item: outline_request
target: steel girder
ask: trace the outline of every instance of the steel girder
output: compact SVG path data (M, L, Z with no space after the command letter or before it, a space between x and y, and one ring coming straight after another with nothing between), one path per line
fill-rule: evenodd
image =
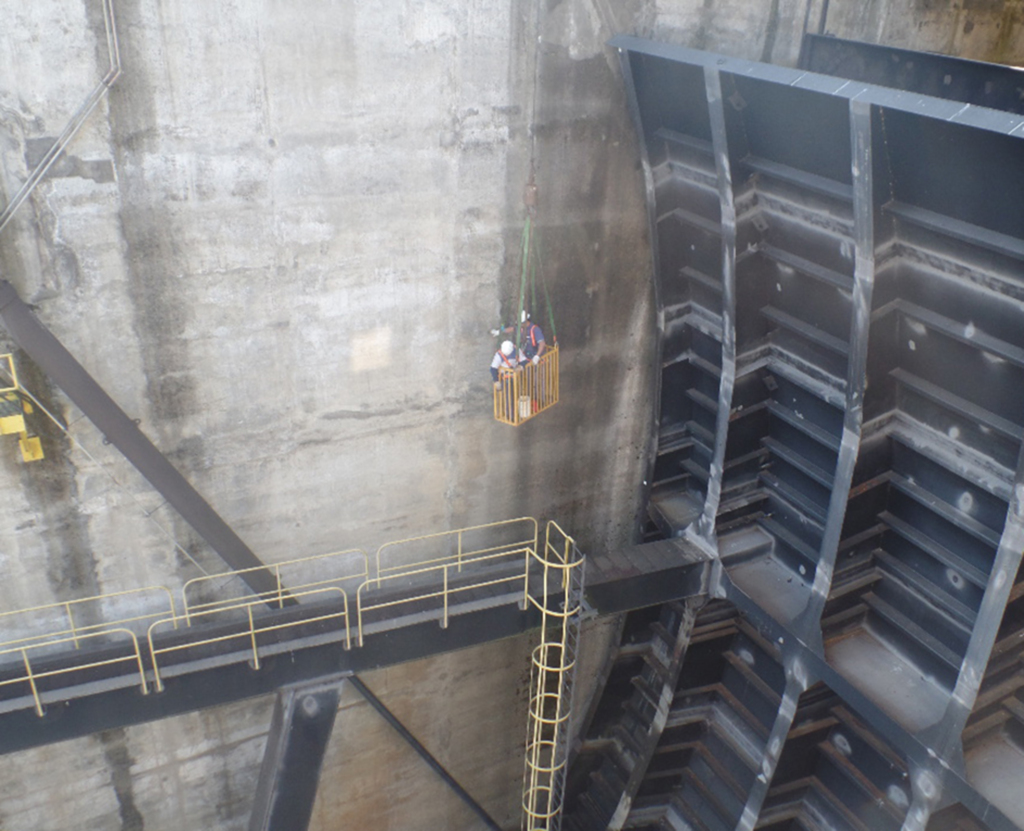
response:
M869 83L1019 114L1024 113L1024 73L1014 67L880 45L847 40L830 36L809 34L804 36L799 67L817 73Z
M260 635L260 669L251 667L251 652L238 652L237 642L195 653L173 668L163 667L163 690L141 693L138 672L123 663L76 671L78 665L125 654L115 646L64 652L39 665L39 673L70 670L37 682L45 705L44 716L37 716L24 692L13 687L15 700L0 700L0 755L111 729L144 723L266 694L298 684L313 683L327 677L393 665L519 634L539 626L539 613L529 608L525 613L512 604L454 614L444 630L433 620L366 635L364 647L344 649L345 631L337 620L318 622ZM263 612L267 626L294 621L297 612L289 609ZM168 632L154 639L160 648L186 641L189 632ZM239 630L226 625L198 627L203 637L212 639ZM303 604L300 614L313 618L333 609L320 604ZM24 673L14 664L9 671L19 677ZM145 658L146 671L152 678L152 667Z

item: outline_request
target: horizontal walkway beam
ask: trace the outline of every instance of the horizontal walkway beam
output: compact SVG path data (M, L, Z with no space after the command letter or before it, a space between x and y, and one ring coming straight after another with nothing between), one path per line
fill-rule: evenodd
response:
M356 673L424 658L521 634L540 626L540 612L531 604L525 612L512 603L464 612L453 606L447 628L441 628L436 618L365 635L365 646L343 649L344 630L325 626L278 643L274 655L260 656L260 670L255 670L243 659L206 654L191 664L175 664L173 674L161 673L164 690L143 695L138 684L116 686L110 681L58 691L58 703L47 703L44 716L38 717L31 706L3 713L4 702L0 700L0 755L111 729L149 722L271 693L282 688L344 673ZM619 612L663 602L639 592L637 580L652 580L661 595L676 595L665 599L683 599L706 592L708 563L701 560L667 568L664 558L636 556L636 546L611 557L608 561L624 563L632 557L632 566L613 577L599 568L601 557L587 573L593 584L599 614ZM158 649L185 640L200 627L168 633L153 639ZM44 669L81 664L81 652L71 651L53 658ZM260 619L272 627L276 619L295 620L296 607L263 612ZM314 617L324 611L323 605L302 604L301 613ZM218 636L218 627L201 627L203 638ZM616 585L624 589L617 597Z

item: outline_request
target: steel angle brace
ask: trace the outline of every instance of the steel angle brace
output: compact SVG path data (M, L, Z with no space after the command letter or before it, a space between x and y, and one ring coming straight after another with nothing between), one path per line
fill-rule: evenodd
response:
M233 570L260 569L239 575L256 593L277 592L277 584L262 562L156 447L60 342L37 318L9 282L0 279L0 319L14 341L86 415L102 433L135 467Z
M364 697L371 706L385 719L414 750L482 821L485 827L494 831L501 831L501 827L473 798L454 778L447 770L409 731L402 723L374 694L357 676L353 675L349 679L352 684ZM250 831L257 831L251 827Z

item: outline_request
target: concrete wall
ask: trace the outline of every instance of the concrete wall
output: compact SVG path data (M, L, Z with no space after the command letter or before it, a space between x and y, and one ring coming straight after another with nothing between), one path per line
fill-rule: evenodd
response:
M180 0L116 1L124 74L49 177L0 237L0 269L80 360L265 561L280 560L523 514L557 518L590 551L620 545L632 539L648 433L653 323L642 177L614 54L603 45L613 33L632 32L750 57L793 62L805 21L816 27L822 0L684 0L358 3L329 0L197 3ZM37 420L48 458L25 466L10 438L0 439L0 611L157 583L170 586L225 567L27 361L19 363L27 385L69 429ZM0 759L0 827L14 829L119 828L244 829L271 707L262 700ZM515 826L528 637L366 678L401 716L439 742L446 762L510 828ZM107 67L102 14L97 0L0 1L0 188L8 199ZM357 701L345 700L313 827L471 828L461 809ZM486 331L515 311L523 211L520 196L532 163L540 190L539 240L563 357L562 403L518 430L492 422L487 366L495 345ZM1011 53L1022 4L832 0L826 25L838 35L986 57ZM589 667L599 665L608 626L594 630ZM469 729L455 715L477 702ZM430 823L409 820L428 803Z

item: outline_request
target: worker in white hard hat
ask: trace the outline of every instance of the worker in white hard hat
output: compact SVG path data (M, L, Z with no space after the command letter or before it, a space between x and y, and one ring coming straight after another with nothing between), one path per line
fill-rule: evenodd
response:
M518 350L511 341L507 340L502 343L492 360L491 367L492 379L496 388L501 388L500 374L502 370L509 371L521 370L527 359L522 350Z
M536 365L547 348L543 332L539 326L532 322L529 312L522 310L520 324L520 339L525 357ZM513 334L515 330L514 324L499 329L491 330L491 335L497 337L500 333Z

